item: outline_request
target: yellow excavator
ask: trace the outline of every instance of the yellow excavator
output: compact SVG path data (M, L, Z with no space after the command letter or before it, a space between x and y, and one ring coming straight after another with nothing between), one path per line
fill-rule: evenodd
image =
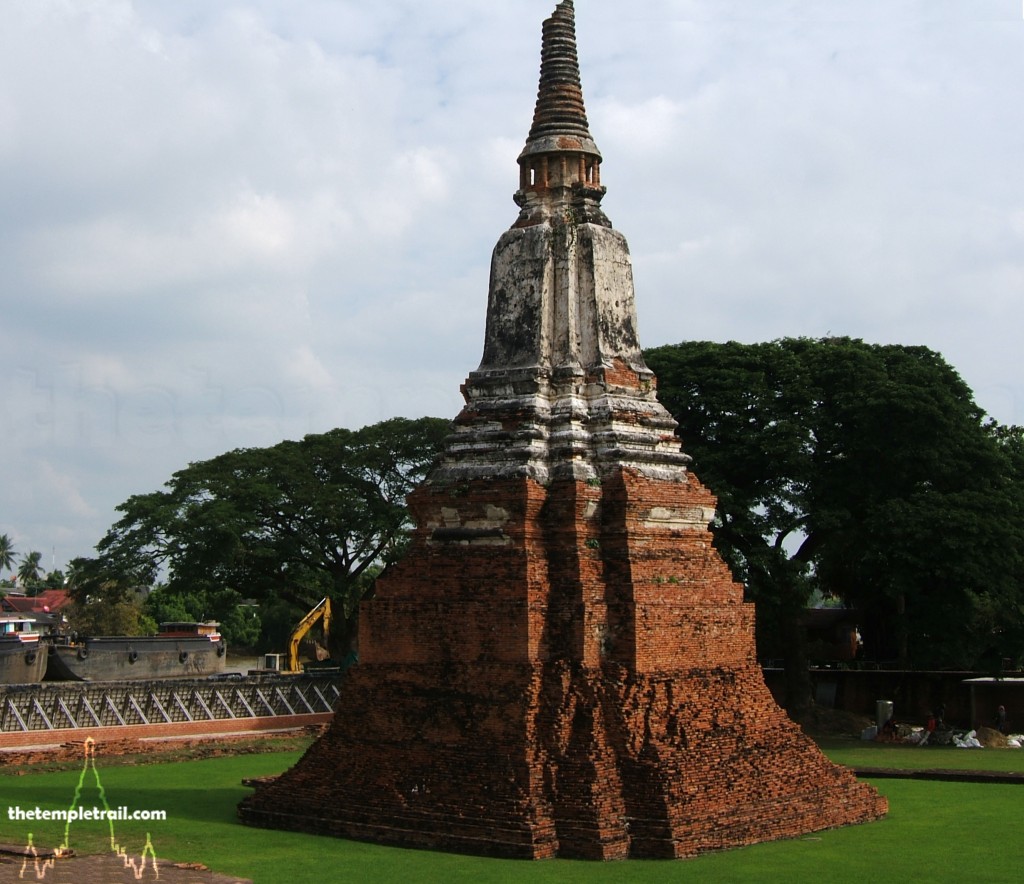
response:
M330 656L329 648L332 613L331 602L329 598L324 598L305 615L290 636L288 655L288 672L299 672L304 671L299 659L299 648L302 641L317 622L321 620L322 626L323 644L315 644L315 655L318 661L323 661Z

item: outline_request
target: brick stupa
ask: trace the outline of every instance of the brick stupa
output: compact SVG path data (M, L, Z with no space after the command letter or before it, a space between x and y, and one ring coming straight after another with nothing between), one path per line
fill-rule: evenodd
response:
M826 759L774 703L756 662L753 611L711 543L715 499L690 472L638 343L629 248L602 212L601 157L588 128L579 77L573 3L564 0L544 24L540 87L533 125L520 159L519 218L493 251L483 362L463 386L465 403L439 464L408 500L417 527L408 556L377 582L375 596L359 610L360 663L350 671L331 728L290 771L257 789L239 808L245 823L401 845L524 858L679 857L872 820L887 812L884 798Z

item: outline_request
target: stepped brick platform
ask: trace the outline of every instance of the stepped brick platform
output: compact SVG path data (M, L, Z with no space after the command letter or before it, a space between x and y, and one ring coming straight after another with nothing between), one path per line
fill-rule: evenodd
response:
M409 501L416 527L408 555L378 580L374 597L360 608L360 664L352 669L329 730L284 776L259 786L239 807L244 822L393 844L512 857L674 858L876 819L887 811L885 798L825 758L773 702L755 658L753 611L711 543L715 500L690 471L638 345L628 247L601 210L600 155L588 131L576 59L573 4L563 0L545 24L536 117L520 163L519 218L494 249L483 362L463 386L466 403L439 463Z
M243 804L242 818L251 823L397 844L514 857L679 857L874 819L885 812L885 801L846 770L831 764L771 700L754 655L753 612L713 549L706 526L680 522L714 504L691 474L685 484L647 480L625 469L601 484L565 480L546 489L530 479L419 489L412 502L420 523L410 555L383 581L361 615L362 662L353 669L332 727L295 768Z

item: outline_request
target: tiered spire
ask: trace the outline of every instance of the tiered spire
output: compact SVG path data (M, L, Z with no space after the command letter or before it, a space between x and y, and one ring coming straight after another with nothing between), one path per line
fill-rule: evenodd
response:
M684 482L687 459L673 435L675 421L656 399L653 375L644 362L638 337L629 247L599 207L606 189L599 183L601 156L589 132L577 56L573 2L562 0L543 24L539 89L532 127L518 160L522 176L515 200L521 209L517 221L499 240L493 254L483 358L463 388L466 403L436 478L455 482L469 477L526 476L543 483L565 475L587 480L625 465L647 475Z
M573 0L563 0L543 24L540 80L533 122L525 146L518 159L520 167L520 187L514 199L522 210L515 226L524 227L571 215L575 220L611 226L598 205L605 191L600 182L601 155L590 133L583 97L576 42Z
M543 25L540 82L533 122L523 154L527 155L572 147L600 156L589 130L583 98L576 43L574 11L572 0L563 0Z

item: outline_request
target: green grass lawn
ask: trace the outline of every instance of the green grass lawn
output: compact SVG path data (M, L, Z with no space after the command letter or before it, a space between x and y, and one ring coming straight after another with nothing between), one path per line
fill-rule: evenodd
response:
M258 884L343 882L447 882L589 882L862 882L867 880L1016 882L1024 879L1024 840L1019 837L1024 786L880 780L875 785L890 798L890 816L878 822L681 861L632 861L607 864L565 861L506 861L392 848L242 826L236 819L235 806L249 791L239 783L243 777L273 774L293 764L299 753L293 752L138 766L97 766L109 805L168 811L167 822L115 823L116 838L131 851L140 852L149 833L158 858L203 863L220 872L252 878ZM57 845L63 840L64 823L11 822L4 806L67 808L80 778L78 770L0 777L0 842L24 843L30 830L37 845ZM903 748L848 744L827 747L831 756L863 765L897 766L885 752L916 762ZM106 825L93 822L72 824L69 844L82 852L100 852L107 846ZM958 750L953 767L990 763L989 756L1011 756L1018 765L1021 753L993 750ZM87 771L80 801L85 807L99 801L92 774ZM935 760L947 750L919 750Z
M1024 773L1024 750L1002 749L961 749L953 747L917 747L912 745L879 743L848 738L823 738L817 742L831 759L846 766L918 770L925 769L958 769Z

